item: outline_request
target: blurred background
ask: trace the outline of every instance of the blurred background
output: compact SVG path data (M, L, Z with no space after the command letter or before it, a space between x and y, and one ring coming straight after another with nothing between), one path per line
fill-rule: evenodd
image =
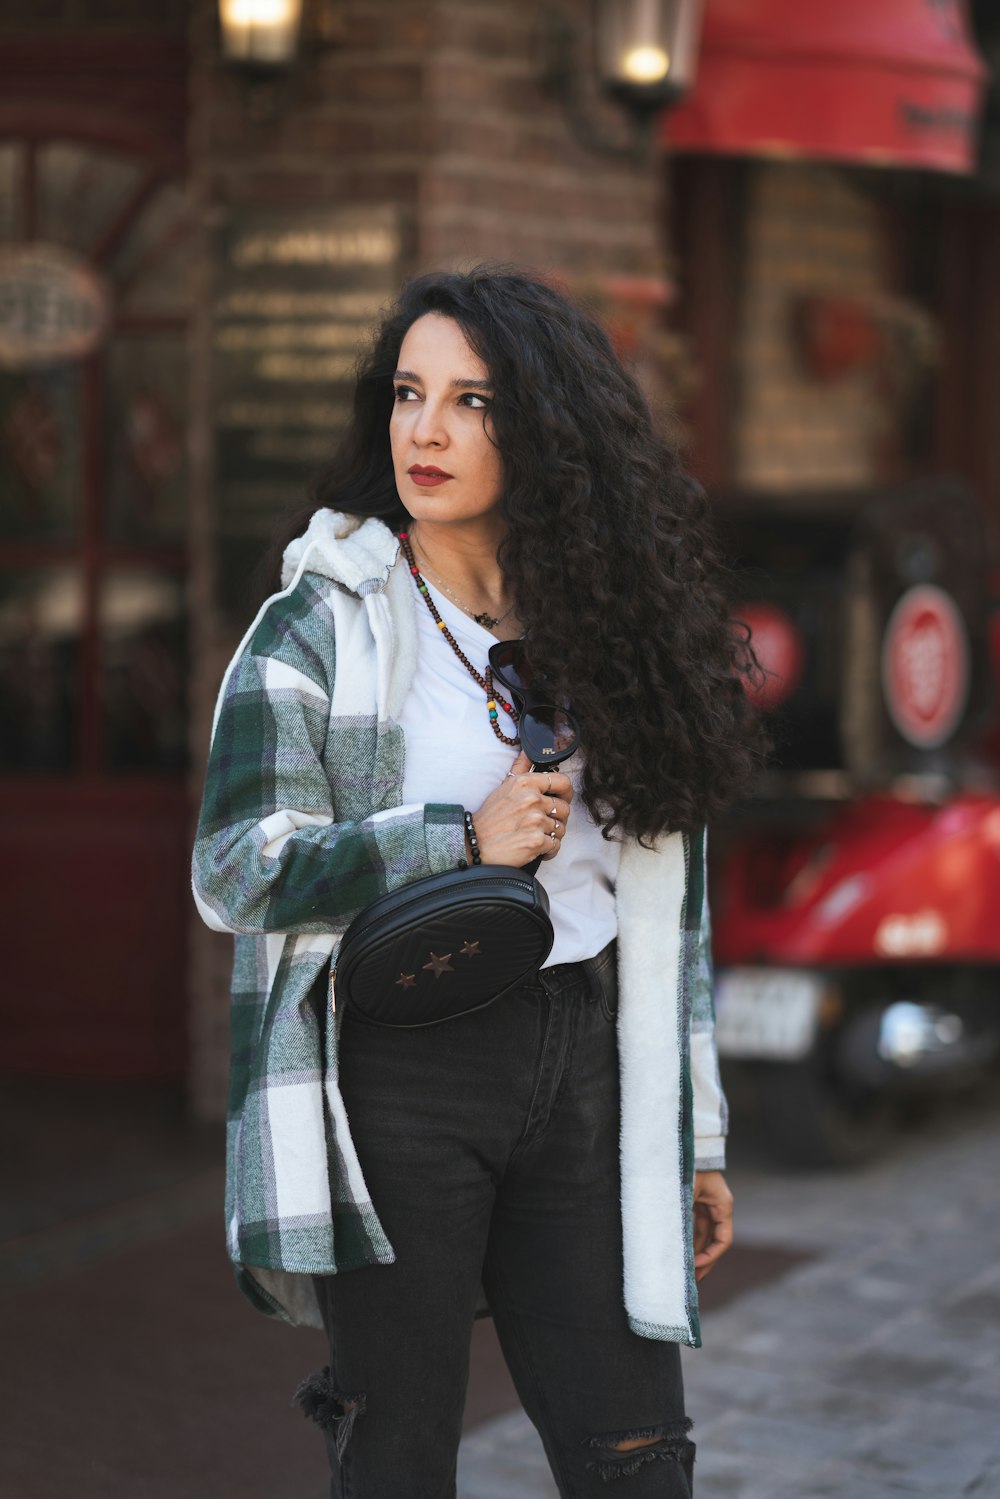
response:
M0 0L0 893L6 961L0 1003L4 1161L0 1255L11 1347L2 1495L318 1497L324 1490L322 1446L289 1403L295 1384L325 1360L321 1338L252 1317L230 1283L222 1236L221 1169L228 1061L229 941L202 928L189 897L189 854L214 699L225 663L255 611L249 578L278 516L296 506L344 422L357 342L406 274L490 258L534 268L589 304L635 369L665 430L708 491L745 620L769 674L760 696L774 726L775 758L753 796L710 834L720 1048L734 1115L742 1242L705 1288L707 1351L689 1360L703 1498L1000 1494L1000 1446L987 1415L1000 1401L996 1064L1000 1040L1000 734L995 711L1000 639L1000 2L950 0L421 0ZM554 1493L485 1324L477 1327L460 1495Z

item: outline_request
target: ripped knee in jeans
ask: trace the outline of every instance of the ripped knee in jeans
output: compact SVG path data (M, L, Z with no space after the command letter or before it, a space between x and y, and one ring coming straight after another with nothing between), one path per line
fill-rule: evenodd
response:
M342 1461L356 1419L365 1414L367 1401L366 1393L347 1394L336 1389L330 1367L325 1365L322 1370L311 1375L299 1385L293 1398L293 1403L298 1403L306 1417L316 1422L332 1439L336 1449L338 1460Z
M690 1481L696 1445L687 1438L692 1422L686 1419L664 1425L601 1434L587 1440L585 1444L594 1454L586 1466L606 1481L632 1476L648 1464L658 1461L670 1461L681 1464Z

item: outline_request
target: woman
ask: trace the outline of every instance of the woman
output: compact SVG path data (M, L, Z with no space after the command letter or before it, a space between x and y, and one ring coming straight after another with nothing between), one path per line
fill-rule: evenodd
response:
M230 665L220 694L194 862L194 894L209 926L236 934L227 1185L228 1246L242 1288L262 1311L328 1331L331 1364L300 1387L298 1400L326 1431L335 1497L433 1499L453 1494L472 1322L483 1291L520 1396L540 1432L562 1496L599 1495L607 1478L635 1474L641 1493L690 1496L693 1450L683 1406L678 1343L699 1343L696 1286L731 1242L731 1197L721 1172L726 1118L714 1052L703 826L753 770L759 734L740 680L753 658L730 624L713 570L701 497L654 434L646 403L597 324L550 287L521 274L484 270L416 279L385 318L359 371L351 426L309 509L291 524L278 579ZM384 1029L328 1004L329 962L350 919L378 895L471 857L464 813L470 812L483 863L524 866L540 854L556 937L539 976L478 1012L419 1030ZM561 770L536 774L517 745L516 723L483 674L490 644L523 636L531 664L580 720L580 748Z

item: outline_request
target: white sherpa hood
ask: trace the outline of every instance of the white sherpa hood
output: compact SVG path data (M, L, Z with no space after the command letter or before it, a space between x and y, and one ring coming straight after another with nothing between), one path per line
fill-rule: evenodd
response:
M375 517L363 518L321 507L314 513L304 534L291 542L282 555L281 587L286 590L296 577L306 571L318 573L362 595L385 586L399 551L399 542L384 522Z

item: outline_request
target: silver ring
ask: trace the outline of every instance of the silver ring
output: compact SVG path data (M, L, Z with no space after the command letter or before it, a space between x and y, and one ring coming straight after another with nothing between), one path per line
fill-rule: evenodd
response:
M555 841L557 836L554 830L548 834L551 840Z
M558 822L557 810L555 802L550 809L549 815L553 817Z
M551 773L548 776L548 783L544 794L548 795L551 794Z

